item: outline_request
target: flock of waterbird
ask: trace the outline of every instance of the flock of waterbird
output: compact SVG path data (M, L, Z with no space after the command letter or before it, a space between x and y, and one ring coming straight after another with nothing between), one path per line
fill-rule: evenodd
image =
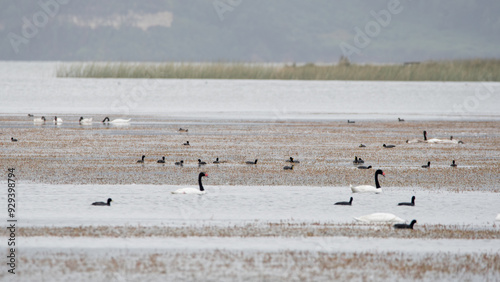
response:
M379 175L385 176L385 174L381 169L377 169L375 173L375 186L368 185L350 186L352 193L381 193L382 191L378 178ZM385 222L400 222L405 221L392 214L384 213L375 213L368 215L359 217L354 219L363 222L374 222L378 221ZM453 135L448 139L439 139L437 138L427 139L427 131L423 131L424 140L418 139L406 140L407 144L416 143L443 144L464 144L459 140L453 139ZM172 194L196 194L200 195L206 193L202 183L202 177L208 177L208 173L200 172L198 176L198 189L189 187L187 188L182 188L172 192ZM130 119L115 119L111 120L106 116L102 121L103 124L126 124L130 122ZM353 163L359 169L371 169L372 165L364 166L365 161L361 157L355 156ZM397 229L412 229L417 220L412 220L410 224L400 223L394 224L393 227ZM293 170L295 165L301 162L291 157L284 161L291 164L283 167L284 170ZM82 125L88 125L92 124L92 118L87 118L82 117L77 121ZM111 206L112 199L108 198L107 202L95 202L91 205L98 206ZM398 203L398 206L415 206L415 196L412 196L411 202L404 202ZM353 204L353 197L348 201L337 202L333 205L350 206ZM43 116L32 121L36 124L44 124L47 122L46 118ZM53 124L62 124L63 120L55 116L53 120ZM250 165L257 165L258 159L252 161L246 161L245 164ZM395 148L397 145L387 144L381 146L388 149ZM177 166L184 166L184 159L173 163ZM144 165L146 156L142 155L141 159L136 162ZM207 165L207 162L198 159L198 166L202 166ZM226 163L226 161L222 161L217 157L213 164L217 164ZM165 165L165 155L156 162ZM428 161L427 164L422 165L422 168L430 168L432 162ZM188 132L187 128L179 128L178 132ZM450 167L458 167L454 159ZM182 144L190 147L189 140ZM18 142L16 138L12 137L11 142ZM404 119L398 118L398 122L404 122ZM348 123L355 123L355 121L348 120ZM366 145L362 144L358 147L366 147ZM33 117L30 113L28 116Z

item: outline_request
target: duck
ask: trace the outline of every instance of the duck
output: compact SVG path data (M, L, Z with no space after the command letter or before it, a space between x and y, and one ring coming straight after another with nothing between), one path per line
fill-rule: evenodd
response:
M113 199L109 198L108 197L107 202L95 202L90 205L99 206L110 206L110 203L113 201L111 200Z
M412 196L411 201L412 202L402 202L398 203L398 206L415 206L415 196Z
M360 164L364 163L364 161L361 157L359 158L358 159L358 163Z
M362 148L366 147L366 145L362 144L360 144L359 147Z
M207 163L203 161L200 160L202 159L198 159L198 165L206 165Z
M283 169L286 170L293 170L294 165L290 165L292 166L284 166Z
M367 193L372 192L377 193L381 193L382 191L381 187L378 180L378 176L379 174L385 177L385 173L380 169L378 169L375 173L375 187L370 185L363 185L352 187L354 186L350 185L351 191L354 193Z
M398 121L400 122L404 122L405 120L398 117Z
M53 122L55 124L62 124L63 122L63 120L62 119L57 117L58 116L55 116Z
M208 177L208 174L204 172L200 172L198 179L199 189L189 187L187 188L183 188L177 189L177 190L172 192L172 194L195 194L199 195L206 194L206 192L202 184L202 177Z
M425 165L420 166L423 168L430 168L430 163L431 165L430 161Z
M158 163L165 163L165 156L163 156L161 160L160 158L157 162Z
M33 120L35 124L36 123L44 123L46 122L46 118L43 116L40 118L36 118Z
M355 121L348 120L347 122L350 123L355 123Z
M358 164L359 162L358 158L356 155L355 158L353 162L353 164Z
M337 202L333 205L347 205L351 206L353 201L353 197L350 197L350 199L348 202L346 201Z
M295 163L300 163L300 161L296 160L295 161L293 157L289 157L288 161L287 159L286 162Z
M94 118L86 118L80 117L79 122L81 124L90 124L92 123L92 119Z
M453 160L451 165L449 166L453 167L457 167L457 163L456 165L455 160Z
M356 168L361 169L370 169L373 167L370 165L368 166L359 166Z
M251 165L256 165L258 161L258 159L254 159L256 160L252 162L253 161L246 161L246 164Z
M418 222L414 219L415 220L412 220L410 224L401 223L397 224L395 224L392 226L396 229L413 229L414 225Z
M34 117L34 115L32 114L28 114L28 117Z
M145 155L142 155L142 159L137 161L137 163L144 163Z
M110 121L109 117L105 117L102 122L103 123L129 123L131 119L115 119L111 121Z
M212 163L216 164L219 164L220 162L218 156L215 161Z
M182 159L181 161L175 162L175 165L179 166L183 166L184 161Z
M18 140L12 137L11 138L12 143L13 142L17 142Z
M383 144L383 147L386 148L393 148L397 146L393 145L389 145Z
M354 219L360 222L375 223L401 223L406 221L402 219L393 214L389 213L374 213L372 214L366 215L358 217L354 217Z
M179 128L179 130L177 131L182 132L188 132L188 129Z
M191 146L190 145L189 141L185 141L187 142L183 143L183 145L187 146Z

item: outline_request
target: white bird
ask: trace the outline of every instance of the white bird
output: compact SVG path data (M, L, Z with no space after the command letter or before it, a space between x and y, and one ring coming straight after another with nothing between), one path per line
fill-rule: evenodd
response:
M378 169L375 173L375 182L376 186L375 187L370 185L362 185L353 187L351 184L350 187L353 193L370 193L368 192L377 193L381 193L382 191L381 187L378 180L378 175L380 174L384 176L385 178L385 174L382 170Z
M172 192L172 194L197 194L199 195L206 194L206 192L202 184L202 177L206 176L207 178L208 176L208 174L204 172L201 172L198 177L199 189L193 188L190 187L177 189L177 190Z
M80 117L79 122L81 124L91 124L92 122L92 118L86 118Z
M104 123L129 123L131 119L115 119L111 121L110 121L109 117L105 117L103 121L101 122Z
M391 223L404 222L406 221L402 219L393 214L389 213L374 213L372 214L366 215L358 217L354 217L354 219L360 222L379 223Z
M60 118L57 118L57 116L55 116L53 122L55 124L62 124L63 122L64 121Z
M33 120L35 124L36 123L44 123L46 122L46 118L43 116L40 118L36 118Z
M500 221L500 213L499 213L496 218L495 220L498 221Z

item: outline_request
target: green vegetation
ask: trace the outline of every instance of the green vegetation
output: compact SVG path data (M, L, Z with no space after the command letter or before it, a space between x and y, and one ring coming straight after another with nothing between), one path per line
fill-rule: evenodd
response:
M478 60L427 62L392 65L360 65L345 63L334 65L321 65L307 64L298 66L267 64L233 63L75 63L59 65L57 69L57 77L106 78L158 78L181 79L269 79L292 80L376 80L407 81L500 81L500 60Z

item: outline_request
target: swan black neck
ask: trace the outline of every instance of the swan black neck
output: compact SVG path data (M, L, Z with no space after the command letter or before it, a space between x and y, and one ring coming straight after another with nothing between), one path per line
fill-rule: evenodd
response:
M411 203L414 207L415 204L415 196L412 196Z
M378 175L381 174L383 175L383 171L381 170L377 170L375 174L375 181L376 187L377 189L381 188L381 187L378 180Z
M204 188L202 184L202 177L206 175L205 174L203 171L201 174L200 172L198 179L200 191L204 191Z
M427 132L425 131L423 131L424 136L424 140L427 141Z
M104 123L105 122L110 120L109 117L105 117L102 122Z
M413 229L414 225L417 221L416 220L412 220L409 226L410 229Z

